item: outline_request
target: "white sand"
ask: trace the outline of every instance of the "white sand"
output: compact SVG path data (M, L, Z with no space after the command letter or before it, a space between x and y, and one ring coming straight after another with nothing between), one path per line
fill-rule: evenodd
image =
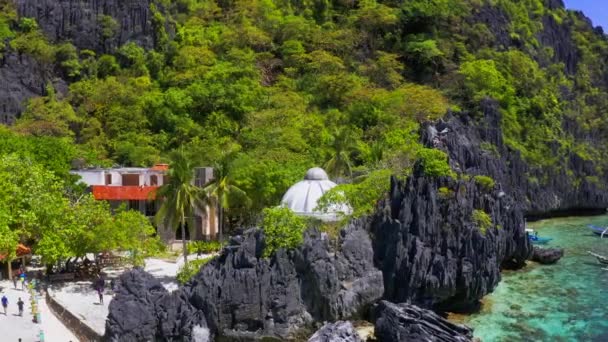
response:
M60 285L51 285L48 289L49 294L61 305L77 317L84 323L90 327L99 334L103 335L105 331L105 323L109 310L108 311L109 304L112 298L108 285L104 294L104 303L100 304L97 292L92 288L92 282L88 281L81 281L77 282L73 282Z
M105 332L105 323L109 310L109 304L112 298L112 292L110 289L110 279L118 277L126 269L104 269L103 271L106 275L106 290L104 293L104 303L100 305L97 293L92 286L92 282L88 281L84 281L55 284L49 285L49 294L60 304L65 308L78 317L86 324L102 336ZM176 274L183 265L184 261L182 255L173 262L151 258L145 260L145 265L144 269L158 279L165 288L170 292L175 290L179 287L176 278ZM189 256L189 260L209 257L211 255L203 255L199 257L195 254ZM3 331L2 320L3 316L0 314L0 331ZM46 341L63 341L61 338L57 339L51 339L47 338ZM68 336L64 334L58 336ZM21 291L15 291L21 294ZM30 340L22 340L25 342ZM12 341L8 339L5 341Z
M66 342L71 341L75 342L80 341L50 312L43 295L39 302L42 324L33 323L33 317L31 313L30 297L28 291L15 290L12 286L12 282L6 281L1 281L0 286L3 290L1 296L6 295L9 301L7 316L4 316L3 311L0 306L0 340L9 342L16 341L21 338L23 342L34 342L39 341L39 332L41 329L44 333L45 341L54 342ZM18 316L17 302L19 297L25 302L23 317Z

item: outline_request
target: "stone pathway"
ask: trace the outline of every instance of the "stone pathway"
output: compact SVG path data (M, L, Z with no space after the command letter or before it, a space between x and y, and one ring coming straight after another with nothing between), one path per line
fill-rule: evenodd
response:
M9 304L6 317L0 306L0 340L4 342L17 342L20 337L23 342L40 342L39 333L41 329L44 333L44 338L45 342L75 342L79 341L51 312L46 303L43 296L39 303L41 315L41 324L34 323L31 312L30 297L28 291L14 290L12 282L7 281L0 281L0 288L3 288L0 297L5 294L9 300ZM24 315L23 317L18 316L17 302L19 297L25 302Z

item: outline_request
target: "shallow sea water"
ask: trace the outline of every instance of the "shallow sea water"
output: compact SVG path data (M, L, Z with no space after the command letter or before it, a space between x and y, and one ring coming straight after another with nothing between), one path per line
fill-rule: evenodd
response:
M602 269L594 257L587 254L588 250L604 253L608 255L608 238L601 239L586 228L587 224L608 226L608 216L595 216L552 219L529 223L528 227L537 230L540 236L554 238L545 246L565 248L565 255L556 265L541 265L531 262L523 270L503 272L502 280L493 293L484 298L482 312L464 318L464 323L475 328L475 335L485 342L506 341L608 341L608 271Z

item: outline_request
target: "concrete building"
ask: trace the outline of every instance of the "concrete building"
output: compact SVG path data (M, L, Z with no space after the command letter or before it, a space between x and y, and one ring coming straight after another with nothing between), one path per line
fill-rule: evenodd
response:
M152 220L160 208L162 199L156 198L156 190L168 181L167 171L170 167L166 164L157 164L150 168L103 168L75 170L70 173L80 176L82 182L88 186L95 199L108 201L114 210L123 204L131 210L137 210ZM218 232L217 210L213 207L207 207L205 211L197 211L193 220L194 226L186 228L186 240L204 240L215 239ZM157 226L157 232L162 240L169 244L181 239L181 231L176 227L165 227ZM213 179L213 168L195 168L195 185L202 187Z

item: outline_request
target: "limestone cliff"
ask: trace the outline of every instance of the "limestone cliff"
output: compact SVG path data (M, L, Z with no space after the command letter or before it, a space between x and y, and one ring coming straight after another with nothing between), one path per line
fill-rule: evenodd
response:
M100 52L110 52L123 44L133 41L144 47L151 48L154 44L150 8L151 0L42 0L38 1L26 0L13 0L16 4L19 17L34 17L46 35L53 41L70 41L77 47L81 49L88 49Z
M481 105L483 117L475 118L468 113L452 113L436 124L428 125L423 135L424 144L445 150L449 155L451 164L454 169L472 175L487 175L495 180L501 190L510 195L516 200L516 204L528 217L538 217L577 212L604 212L608 205L608 192L603 184L608 183L608 175L605 170L599 169L593 161L583 159L575 153L571 153L561 161L565 165L552 167L532 167L521 158L519 152L510 148L504 143L501 127L501 115L497 102L487 99ZM575 131L577 126L574 122L564 122L564 129ZM589 135L585 137L592 141L600 141L599 136ZM447 132L441 135L437 132Z

